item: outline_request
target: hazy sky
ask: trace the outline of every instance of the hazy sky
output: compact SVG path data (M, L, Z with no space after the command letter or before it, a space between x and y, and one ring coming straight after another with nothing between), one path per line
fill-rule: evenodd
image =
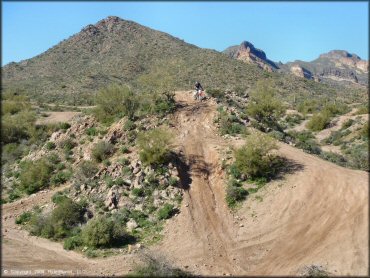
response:
M2 18L2 65L30 58L45 51L59 42L78 32L88 24L94 24L107 16L112 15L131 20L148 27L165 32L200 47L214 49L221 51L229 46L239 44L245 40L252 42L256 47L265 51L268 58L274 61L288 62L298 59L308 61L315 59L322 53L335 49L345 50L357 54L363 59L368 59L368 14L369 4L364 2L254 2L99 2L18 2L3 1Z

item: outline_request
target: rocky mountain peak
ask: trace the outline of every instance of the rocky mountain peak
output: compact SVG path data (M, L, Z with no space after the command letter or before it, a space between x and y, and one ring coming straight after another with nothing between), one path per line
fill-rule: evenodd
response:
M361 60L361 59L358 55L354 54L351 54L344 50L333 50L327 53L321 54L319 58L339 59L344 58L351 58L355 60Z
M247 41L243 41L240 46L239 51L239 53L248 52L249 52L257 57L261 59L266 60L266 56L265 52L259 49L255 48L253 44Z
M230 47L223 51L226 54L230 57L236 59L243 61L250 64L254 64L265 70L270 71L270 72L276 70L278 67L271 61L267 59L265 52L259 49L255 48L253 44L247 41L243 41L239 46L234 46Z

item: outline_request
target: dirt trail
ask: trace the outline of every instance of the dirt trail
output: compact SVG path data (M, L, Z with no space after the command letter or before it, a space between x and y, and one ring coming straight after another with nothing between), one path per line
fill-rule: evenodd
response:
M190 168L180 169L183 185L188 188L184 195L180 214L167 221L164 233L164 239L159 245L152 247L151 251L164 255L176 265L199 275L221 275L225 274L242 275L295 275L303 265L318 264L326 266L329 271L336 275L368 275L368 173L343 168L281 143L280 153L291 161L292 165L291 173L287 174L281 179L267 185L258 194L264 200L259 202L252 195L234 215L230 212L225 203L225 179L224 172L221 168L220 154L229 145L239 146L244 141L237 139L225 139L219 136L213 122L216 111L216 104L210 101L200 103L192 100L191 93L177 92L176 99L181 106L173 116L172 123L175 127L177 148L181 150ZM87 259L76 253L63 250L60 244L29 236L14 224L14 216L37 205L47 202L55 191L49 191L3 206L3 269L61 269L78 271L81 275L126 274L137 259L134 255L121 255L105 259Z
M81 114L81 112L65 111L62 112L47 112L48 116L47 117L39 118L35 123L39 125L44 124L58 123L63 122L70 122L74 116Z
M315 137L319 142L324 139L330 136L330 134L332 131L336 131L340 129L347 120L351 119L353 120L358 117L362 119L362 120L366 120L368 119L368 115L366 114L359 115L355 115L358 109L357 108L353 108L349 113L342 115L341 115L337 118L335 123L332 127L328 128L325 129L317 133Z

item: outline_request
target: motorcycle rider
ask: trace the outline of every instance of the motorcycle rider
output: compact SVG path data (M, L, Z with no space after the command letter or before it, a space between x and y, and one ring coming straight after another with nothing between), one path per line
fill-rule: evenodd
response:
M195 99L201 100L200 99L200 94L203 90L203 88L201 84L199 84L201 83L197 81L195 84L195 91L196 89Z

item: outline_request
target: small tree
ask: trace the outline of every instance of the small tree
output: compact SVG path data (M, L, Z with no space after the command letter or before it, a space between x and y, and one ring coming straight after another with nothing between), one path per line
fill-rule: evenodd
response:
M110 219L105 218L101 216L90 221L82 231L83 242L87 245L94 248L105 247L109 247L113 245L122 243L126 239L127 235L123 229L119 224L114 222Z
M235 150L234 154L235 158L235 165L238 170L243 174L251 178L270 177L275 173L277 165L277 155L272 153L272 151L277 149L277 146L273 139L261 133L262 134L254 134L247 137L245 145L239 149Z
M172 144L172 139L171 135L168 130L158 128L146 132L140 133L137 140L138 146L140 150L140 158L143 163L149 165L158 165L162 164L167 160Z
M247 110L247 114L254 118L259 122L265 124L270 127L274 127L277 126L277 119L283 115L284 109L282 102L275 97L274 91L270 85L266 82L258 82L256 87L251 93L250 101L251 101L248 105Z
M102 90L97 94L96 99L97 108L95 111L96 116L103 121L110 121L116 117L127 116L129 119L133 119L137 110L138 110L140 104L139 99L136 94L127 87L119 86L111 86Z
M113 146L111 143L103 141L99 141L101 142L96 143L93 148L92 151L92 155L97 162L101 162L109 157L113 152L114 147Z

